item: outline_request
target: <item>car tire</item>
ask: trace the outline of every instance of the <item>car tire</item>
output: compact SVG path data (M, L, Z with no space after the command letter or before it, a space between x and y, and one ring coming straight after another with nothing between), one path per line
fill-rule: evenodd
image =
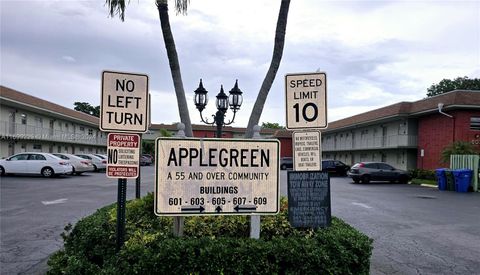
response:
M79 176L84 172L77 172L75 173L78 177Z
M400 177L398 182L401 184L407 184L408 182L408 177L404 176L402 176Z
M70 175L74 175L75 173L75 169L72 165L72 173L71 171Z
M356 184L360 183L360 179L353 179L353 182Z
M97 172L98 170L97 166L94 164L93 163L94 172Z
M370 177L369 175L366 175L362 176L361 180L363 184L368 184L370 181Z
M1 167L0 165L0 176L4 176L5 174L5 170L2 165Z
M55 174L53 169L49 167L44 167L41 171L41 175L44 177L53 177Z

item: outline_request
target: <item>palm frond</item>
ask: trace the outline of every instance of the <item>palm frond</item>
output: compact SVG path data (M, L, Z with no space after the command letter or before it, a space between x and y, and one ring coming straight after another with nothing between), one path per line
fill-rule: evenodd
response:
M121 20L124 21L125 12L125 8L128 3L129 5L130 0L127 2L124 0L106 0L105 4L108 5L109 9L109 14L112 18L118 15Z
M190 2L190 0L175 0L175 10L177 15L179 14L186 15L187 13L188 6Z

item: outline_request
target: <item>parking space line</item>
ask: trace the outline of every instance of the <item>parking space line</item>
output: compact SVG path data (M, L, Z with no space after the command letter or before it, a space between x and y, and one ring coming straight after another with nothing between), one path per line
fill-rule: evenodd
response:
M372 207L365 204L364 203L352 202L351 204L362 207L368 209L372 209Z
M62 198L60 199L59 199L51 201L42 201L41 200L42 204L46 205L59 204L64 203L69 199L67 198Z

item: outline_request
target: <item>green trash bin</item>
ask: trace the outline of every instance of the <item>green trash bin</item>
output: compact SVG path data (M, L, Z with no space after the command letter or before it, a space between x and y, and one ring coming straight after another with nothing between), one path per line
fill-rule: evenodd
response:
M455 183L454 176L451 170L447 169L445 169L446 183L446 190L449 191L455 191Z

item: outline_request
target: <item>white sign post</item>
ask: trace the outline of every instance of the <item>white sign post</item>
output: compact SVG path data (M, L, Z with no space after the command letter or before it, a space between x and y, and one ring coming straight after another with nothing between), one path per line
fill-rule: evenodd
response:
M141 74L104 71L102 74L102 92L101 99L100 128L102 131L123 132L144 133L148 130L149 122L149 105L148 82L148 76Z
M286 92L286 129L318 129L327 128L327 107L326 100L327 96L326 83L326 73L309 73L305 74L288 74L285 76Z
M278 140L216 139L196 139L156 138L156 163L155 214L160 216L199 215L240 215L253 214L260 215L275 214L279 212L279 152L280 144Z
M304 131L300 132L293 132L294 170L297 171L318 171L322 170L321 145L321 135L320 131Z

